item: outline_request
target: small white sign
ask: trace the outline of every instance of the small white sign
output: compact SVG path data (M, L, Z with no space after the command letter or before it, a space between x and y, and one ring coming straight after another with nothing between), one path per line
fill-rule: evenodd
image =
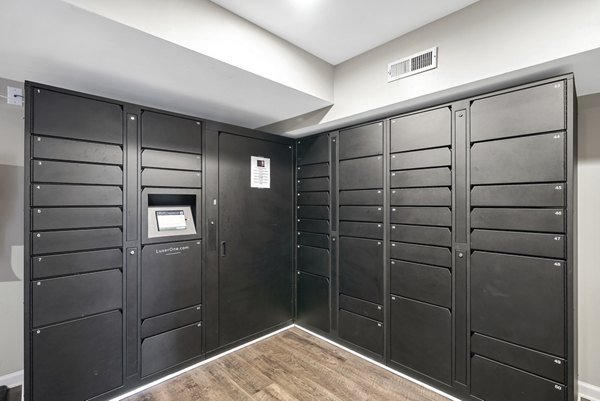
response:
M270 188L270 159L258 156L251 156L251 188Z

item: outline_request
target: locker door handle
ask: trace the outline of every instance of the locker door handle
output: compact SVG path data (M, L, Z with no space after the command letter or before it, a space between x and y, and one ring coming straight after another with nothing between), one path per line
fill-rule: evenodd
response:
M220 246L221 252L221 257L225 257L226 255L226 241L221 241Z

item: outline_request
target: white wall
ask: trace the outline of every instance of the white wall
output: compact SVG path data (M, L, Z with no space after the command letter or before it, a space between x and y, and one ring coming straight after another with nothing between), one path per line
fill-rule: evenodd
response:
M23 123L24 112L23 107L8 105L5 99L0 98L0 219L3 223L0 227L0 377L23 369L23 278L23 150L24 145L23 134L24 130ZM6 94L6 85L22 87L22 83L4 80L0 78L0 94Z
M581 381L595 385L600 387L600 94L579 97L578 158L578 235L579 297L579 372Z
M321 122L328 122L474 82L587 51L600 48L600 0L482 0L470 6L336 66L334 76L334 105ZM387 63L435 46L439 46L438 69L387 84L386 68Z

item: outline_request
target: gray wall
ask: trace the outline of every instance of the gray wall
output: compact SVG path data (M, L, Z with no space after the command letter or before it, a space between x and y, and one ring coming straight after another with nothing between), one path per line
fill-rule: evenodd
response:
M0 282L0 376L21 370L23 366L23 223L23 121L24 112L23 107L8 105L4 98L0 98ZM22 87L22 83L0 79L0 94L6 94L6 85Z
M578 193L579 219L579 246L578 250L579 264L579 352L580 380L600 386L600 305L600 197L600 93L579 98L579 189ZM4 99L0 99L0 192L0 276L0 320L2 328L0 332L0 376L22 369L23 303L22 276L22 211L23 193L22 189L23 173L23 108L7 105ZM6 85L22 85L11 81L0 79L0 93L5 93Z

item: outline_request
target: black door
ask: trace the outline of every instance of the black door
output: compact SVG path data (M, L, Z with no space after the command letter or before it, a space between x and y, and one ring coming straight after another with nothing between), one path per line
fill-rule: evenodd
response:
M219 276L219 344L223 346L284 322L292 318L293 277L293 151L288 145L224 133L219 134L219 215L220 251ZM270 158L270 188L251 188L251 156Z

